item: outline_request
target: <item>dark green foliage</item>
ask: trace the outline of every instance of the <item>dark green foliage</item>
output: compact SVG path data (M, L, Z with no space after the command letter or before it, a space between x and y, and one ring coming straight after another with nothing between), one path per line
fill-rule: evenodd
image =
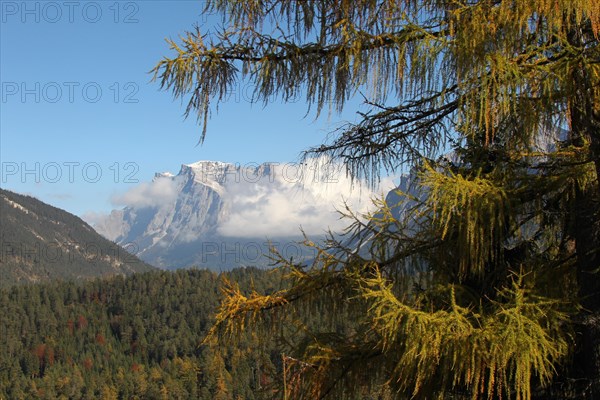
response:
M239 346L214 351L202 343L219 301L220 276L207 270L183 270L175 272L152 272L76 284L71 282L16 286L0 290L0 307L3 311L0 324L0 399L134 399L172 399L254 399L271 397L259 389L270 382L268 374L281 357L275 349L275 343L263 352L252 352L257 341L247 336ZM266 293L280 288L280 275L249 268L229 272L246 289L254 288ZM273 360L260 354L273 354Z

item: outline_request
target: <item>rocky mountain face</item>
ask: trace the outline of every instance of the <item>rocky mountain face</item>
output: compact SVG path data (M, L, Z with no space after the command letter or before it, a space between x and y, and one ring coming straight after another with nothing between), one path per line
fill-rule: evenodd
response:
M95 229L107 238L127 247L136 249L136 254L142 259L158 267L170 269L193 266L204 267L217 270L228 269L239 266L267 266L271 261L265 255L272 244L285 255L299 259L310 255L296 242L301 239L299 229L295 236L281 236L275 237L258 234L254 237L229 231L225 236L220 228L226 220L230 222L237 214L232 212L231 197L245 185L253 185L251 189L258 193L262 183L274 184L274 170L271 163L250 167L211 161L202 161L192 164L184 164L177 175L158 172L150 185L157 201L137 199L136 204L114 211L104 220L95 225Z
M115 244L101 236L81 219L67 212L44 203L32 197L21 195L0 188L0 287L21 283L32 283L53 280L75 280L128 274L155 269L130 253L124 248Z

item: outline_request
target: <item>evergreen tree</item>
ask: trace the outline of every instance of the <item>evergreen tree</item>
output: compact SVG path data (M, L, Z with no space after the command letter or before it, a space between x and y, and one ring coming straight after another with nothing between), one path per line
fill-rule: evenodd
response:
M600 10L597 0L394 0L260 1L208 0L207 11L226 14L229 25L213 35L195 29L170 44L176 55L162 59L154 69L156 79L177 97L190 97L186 114L196 114L203 125L203 140L211 102L223 101L236 83L246 79L256 84L255 100L267 102L278 94L285 101L304 94L308 105L320 112L327 105L341 111L347 99L364 89L370 109L357 124L347 124L333 134L331 140L306 152L306 156L327 155L344 163L350 176L376 183L382 169L390 173L411 166L416 175L411 193L397 193L397 202L378 201L379 210L365 222L349 210L348 238L319 249L313 265L303 266L279 259L292 285L271 295L244 292L229 284L211 335L236 334L249 327L260 331L262 340L273 340L266 332L281 336L290 347L284 363L283 398L355 398L360 392L384 383L380 396L425 398L459 396L474 398L592 398L600 395L600 254L600 54L599 50ZM312 324L307 311L324 312L328 323ZM452 144L453 157L441 157Z

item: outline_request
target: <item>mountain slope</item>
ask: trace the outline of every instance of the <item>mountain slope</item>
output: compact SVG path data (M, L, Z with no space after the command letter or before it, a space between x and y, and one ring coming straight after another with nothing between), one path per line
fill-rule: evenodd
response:
M56 280L86 279L148 271L154 268L144 263L121 247L99 235L86 223L79 218L67 212L51 206L31 197L0 189L0 287L17 283L29 283Z

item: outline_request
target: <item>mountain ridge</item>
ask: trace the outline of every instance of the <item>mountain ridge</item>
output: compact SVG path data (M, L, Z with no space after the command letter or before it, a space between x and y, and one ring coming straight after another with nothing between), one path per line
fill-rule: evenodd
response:
M78 280L129 274L153 270L153 267L143 262L123 248L99 235L92 227L78 217L58 208L42 202L34 197L19 194L0 188L0 286L7 286L22 283L33 283L54 280Z

